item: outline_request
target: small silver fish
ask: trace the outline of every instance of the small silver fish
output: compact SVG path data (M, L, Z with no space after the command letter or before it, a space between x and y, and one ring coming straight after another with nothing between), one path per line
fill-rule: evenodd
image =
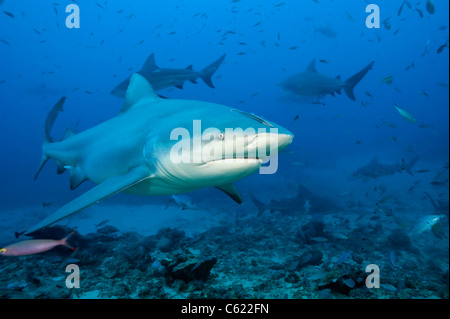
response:
M336 262L334 262L332 267L331 270L332 270L338 265L342 264L344 262L352 255L352 251L348 251L344 253L343 253Z
M412 115L412 114L405 110L398 107L399 106L394 105L394 107L399 113L399 114L410 122L414 124L417 122L416 120Z
M96 228L98 228L108 223L110 221L107 219L102 221L98 224L94 224Z
M306 215L307 213L308 215L310 211L312 206L311 205L309 200L307 198L305 201L304 207Z
M417 223L413 228L411 232L411 235L416 235L424 232L429 230L440 220L440 216L436 215L428 215L419 219Z
M394 271L398 268L400 267L396 264L397 257L396 254L394 250L391 250L389 254L389 260L394 270Z
M330 234L333 235L331 236L337 239L348 239L348 238L345 234L338 232L334 232Z

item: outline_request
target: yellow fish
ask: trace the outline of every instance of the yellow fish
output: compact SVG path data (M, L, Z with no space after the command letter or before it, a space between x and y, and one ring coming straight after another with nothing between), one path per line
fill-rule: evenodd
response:
M417 122L415 118L407 111L402 109L395 105L394 107L399 113L402 116L410 122L414 124Z
M385 78L382 80L382 81L387 84L392 84L393 80L393 76L389 76Z

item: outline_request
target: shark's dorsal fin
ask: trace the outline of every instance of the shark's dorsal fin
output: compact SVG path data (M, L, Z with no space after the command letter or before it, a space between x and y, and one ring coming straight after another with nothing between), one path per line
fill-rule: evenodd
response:
M306 69L306 71L314 73L317 73L316 66L315 68L315 63L316 59L313 59L310 63Z
M224 192L233 199L236 203L241 204L242 202L242 198L235 186L231 183L227 184L221 185L220 186L216 186L216 187Z
M147 59L144 64L140 72L144 74L153 72L154 70L161 69L156 65L155 60L154 53L152 53Z
M126 93L126 97L124 105L121 111L121 113L125 112L138 102L145 99L151 101L155 101L160 99L158 95L154 91L152 87L148 81L141 75L135 72L130 78L129 85Z
M186 69L191 70L193 70L193 65L190 65L186 67Z

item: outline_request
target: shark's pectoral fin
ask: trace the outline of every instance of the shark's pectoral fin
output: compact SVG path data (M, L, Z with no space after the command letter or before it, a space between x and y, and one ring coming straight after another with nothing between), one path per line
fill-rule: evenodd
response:
M137 184L144 180L152 177L147 167L136 167L124 175L111 177L102 183L96 186L64 206L43 220L26 231L26 234L29 234L69 216L87 207L97 203L111 196Z
M242 202L242 198L238 191L234 185L230 183L231 184L226 184L218 186L215 187L219 189L220 189L233 199L236 203L241 204Z

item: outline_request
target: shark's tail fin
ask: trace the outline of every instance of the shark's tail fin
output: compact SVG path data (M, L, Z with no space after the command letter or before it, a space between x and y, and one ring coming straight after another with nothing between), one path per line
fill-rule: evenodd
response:
M217 60L200 71L200 76L201 78L209 87L214 88L214 86L211 79L216 70L217 70L223 61L225 57L225 53Z
M45 164L48 160L50 158L46 155L45 151L45 147L49 144L52 143L52 139L50 135L50 132L59 112L63 111L62 107L66 98L67 97L62 97L54 106L48 115L45 124L44 135L44 139L42 149L42 153L41 162L38 170L34 177L34 180L36 180L40 172Z
M413 176L412 169L415 164L418 160L420 156L417 156L413 159L402 168L406 171L406 172L412 176Z
M257 216L259 216L263 214L265 210L267 205L261 202L252 195L254 194L250 194L251 198L258 210L258 212Z
M372 67L374 63L374 61L373 61L363 69L348 79L345 83L344 89L346 93L349 98L355 101L356 99L353 90L354 88L361 80Z

